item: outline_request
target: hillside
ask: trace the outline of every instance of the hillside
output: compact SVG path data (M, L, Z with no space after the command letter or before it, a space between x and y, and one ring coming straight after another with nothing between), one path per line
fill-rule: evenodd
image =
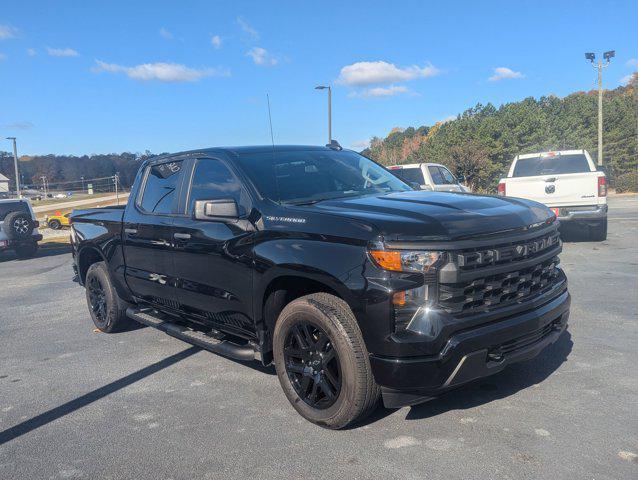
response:
M479 104L465 111L453 120L431 126L394 128L385 139L373 138L370 147L363 154L385 165L400 163L435 162L447 164L458 174L466 177L474 190L493 192L498 179L505 171L516 154L559 149L587 149L593 158L597 158L597 91L575 93L563 98L548 96L537 99L530 97L518 102L505 104L497 108L490 104ZM629 85L604 92L604 162L614 176L638 170L638 73L635 73Z

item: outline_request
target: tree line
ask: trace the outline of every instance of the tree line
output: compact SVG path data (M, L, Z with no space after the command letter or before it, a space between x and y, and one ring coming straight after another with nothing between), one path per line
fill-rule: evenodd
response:
M386 138L372 138L370 146L363 154L384 165L426 162L442 163L450 167L457 175L465 177L473 190L494 193L499 177L505 175L514 155L544 151L587 148L593 158L597 159L597 91L574 93L563 98L552 95L537 99L530 97L518 102L508 103L497 108L491 104L480 104L468 109L452 120L427 126L393 129ZM638 170L638 71L626 86L604 91L604 105L603 160L612 178Z

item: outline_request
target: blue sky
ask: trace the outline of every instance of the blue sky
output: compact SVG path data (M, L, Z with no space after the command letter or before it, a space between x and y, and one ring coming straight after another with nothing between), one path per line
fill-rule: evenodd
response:
M326 92L313 90L318 83L333 85L333 137L348 147L359 148L373 136L384 136L395 126L420 126L446 119L479 102L497 104L545 94L565 95L574 91L595 88L595 72L585 60L583 52L616 49L617 56L605 73L605 87L613 88L638 67L638 2L437 2L225 1L27 1L6 3L0 11L0 136L18 136L20 154L80 154L151 150L156 153L219 145L269 144L270 140L265 93L270 95L276 143L323 144L327 141Z

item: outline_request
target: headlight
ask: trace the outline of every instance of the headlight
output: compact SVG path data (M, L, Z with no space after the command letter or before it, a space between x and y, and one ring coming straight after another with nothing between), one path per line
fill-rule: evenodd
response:
M409 272L416 272L427 273L442 257L443 253L436 251L408 251L386 250L370 250L370 254L377 265L386 270Z

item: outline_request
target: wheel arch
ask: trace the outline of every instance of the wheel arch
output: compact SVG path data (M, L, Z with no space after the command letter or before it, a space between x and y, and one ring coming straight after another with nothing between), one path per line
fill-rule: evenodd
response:
M90 245L82 248L78 253L78 273L80 278L81 284L84 284L86 279L86 275L90 266L98 262L105 261L106 260L102 252L95 246Z

